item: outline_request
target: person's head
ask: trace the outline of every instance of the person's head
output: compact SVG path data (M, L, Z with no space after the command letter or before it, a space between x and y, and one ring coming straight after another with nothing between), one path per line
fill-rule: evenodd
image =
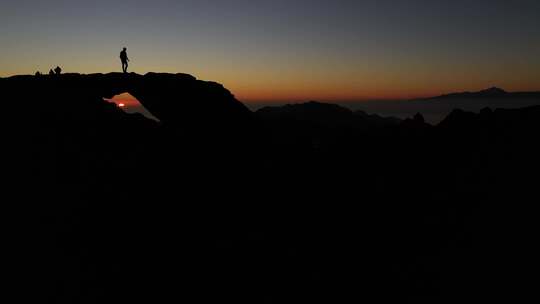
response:
M123 51L126 51L128 49L125 47L124 46Z

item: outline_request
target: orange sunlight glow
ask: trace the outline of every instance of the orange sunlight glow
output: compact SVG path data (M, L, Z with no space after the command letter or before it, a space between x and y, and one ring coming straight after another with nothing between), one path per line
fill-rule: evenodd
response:
M120 108L127 113L138 113L142 114L148 118L152 119L156 121L160 121L144 108L144 107L135 97L128 93L123 93L118 95L117 95L110 99L106 99L106 100L115 104Z

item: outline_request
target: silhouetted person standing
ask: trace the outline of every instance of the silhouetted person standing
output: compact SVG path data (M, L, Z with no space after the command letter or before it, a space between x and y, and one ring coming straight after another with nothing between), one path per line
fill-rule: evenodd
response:
M122 68L124 73L127 73L129 59L127 55L127 48L124 47L120 54L120 58L122 63Z
M54 70L54 71L56 75L60 75L62 70L58 65Z

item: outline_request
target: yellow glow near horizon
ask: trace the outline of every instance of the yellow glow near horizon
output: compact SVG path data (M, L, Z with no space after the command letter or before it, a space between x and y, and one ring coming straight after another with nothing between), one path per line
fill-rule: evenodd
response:
M380 99L406 99L433 96L451 92L474 91L497 86L509 91L540 91L540 70L531 69L526 65L514 65L514 73L508 73L504 68L452 67L441 65L431 66L427 64L394 66L390 63L371 64L364 67L358 64L348 66L341 64L332 66L320 66L316 69L306 69L298 66L281 69L273 65L266 67L248 66L235 68L221 63L211 67L198 67L193 64L175 67L167 67L159 64L153 69L143 56L141 64L132 64L132 71L141 74L151 71L160 71L172 73L182 72L194 75L199 79L219 82L232 92L240 101L248 103L293 102L313 100L322 101L356 101ZM63 66L66 73L74 72L89 73L106 73L119 70L113 63L93 66L88 62ZM8 66L0 72L2 77L19 74L34 74L35 70L45 73L45 68L33 70L28 66L15 68ZM118 97L129 107L135 101L122 95Z

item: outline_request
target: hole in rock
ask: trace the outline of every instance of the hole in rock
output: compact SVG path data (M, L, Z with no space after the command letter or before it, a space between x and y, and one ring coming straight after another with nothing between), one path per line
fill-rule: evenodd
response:
M130 94L128 92L117 95L110 99L105 99L108 101L114 103L124 111L127 113L139 113L150 119L157 121L160 121L148 111L135 97Z

